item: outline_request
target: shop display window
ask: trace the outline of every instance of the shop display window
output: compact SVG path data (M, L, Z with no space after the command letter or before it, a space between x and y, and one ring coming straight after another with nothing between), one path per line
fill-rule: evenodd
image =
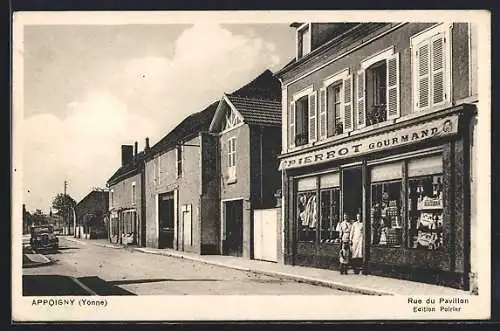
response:
M318 209L316 191L306 191L304 192L298 192L297 197L297 219L298 241L305 242L316 242L316 236L318 216Z
M443 246L443 178L442 174L436 174L417 177L409 178L408 185L408 203L409 219L408 226L409 230L408 241L409 248L432 250L440 250Z
M340 190L337 186L337 188L322 189L320 195L321 216L320 221L320 243L333 243L339 241L339 234L336 230L339 221L340 209L339 211L340 203Z
M397 247L402 245L402 224L401 191L402 183L400 179L396 181L372 183L371 188L371 212L370 216L371 226L371 241L372 245L389 246Z

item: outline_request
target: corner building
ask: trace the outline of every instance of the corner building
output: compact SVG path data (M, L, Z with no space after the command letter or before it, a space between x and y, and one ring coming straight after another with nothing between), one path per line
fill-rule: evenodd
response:
M469 289L477 274L475 266L475 203L471 197L475 188L475 141L477 117L477 63L475 26L467 23L347 23L343 24L295 23L297 50L296 58L276 74L282 84L282 152L280 156L280 169L282 173L282 205L284 262L288 264L337 269L340 244L338 224L346 213L352 221L359 212L363 224L362 259L364 273L407 279L465 289Z

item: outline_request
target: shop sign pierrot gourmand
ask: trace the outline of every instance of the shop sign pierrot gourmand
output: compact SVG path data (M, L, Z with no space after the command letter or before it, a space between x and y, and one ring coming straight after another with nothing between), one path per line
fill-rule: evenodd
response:
M449 135L458 133L458 114L444 118L438 119L424 123L360 139L314 151L288 157L281 160L279 170L301 167L301 166L317 164L334 160L342 159L390 149Z

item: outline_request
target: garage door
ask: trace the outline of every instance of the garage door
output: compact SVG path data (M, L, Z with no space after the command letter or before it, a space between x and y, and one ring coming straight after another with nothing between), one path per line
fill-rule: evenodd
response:
M278 238L277 227L277 209L262 209L260 210L254 210L254 259L260 260L264 260L273 262L277 262L277 242Z

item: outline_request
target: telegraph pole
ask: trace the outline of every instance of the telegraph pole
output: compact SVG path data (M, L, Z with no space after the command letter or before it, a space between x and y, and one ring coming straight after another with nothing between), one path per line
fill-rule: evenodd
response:
M67 216L68 211L66 207L65 209L63 216L64 214L64 222L65 226L67 226L68 231L67 235L71 234L70 228L68 220L68 214ZM67 180L64 180L64 193L63 200L65 203L65 205L67 201L66 197L67 193L67 188L68 184Z

